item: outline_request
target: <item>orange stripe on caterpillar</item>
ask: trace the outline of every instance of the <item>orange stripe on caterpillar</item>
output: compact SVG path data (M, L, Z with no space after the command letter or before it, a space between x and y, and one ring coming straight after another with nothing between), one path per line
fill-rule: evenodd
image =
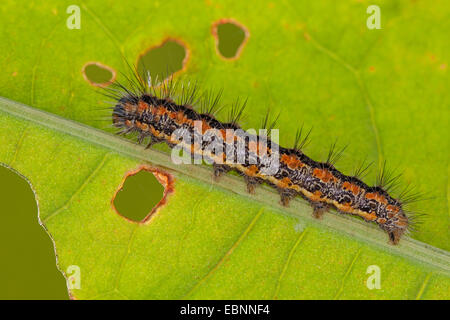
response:
M321 181L326 182L332 181L337 182L337 180L333 175L333 174L326 169L322 169L316 168L313 171L313 175L321 180Z
M298 169L305 166L297 157L291 155L283 154L281 157L281 161L287 165L290 169Z

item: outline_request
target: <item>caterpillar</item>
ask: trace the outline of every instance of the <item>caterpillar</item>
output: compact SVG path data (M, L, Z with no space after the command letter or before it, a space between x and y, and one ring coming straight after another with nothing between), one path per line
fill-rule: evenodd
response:
M267 115L263 125L263 133L249 133L242 130L238 122L247 103L237 101L230 110L228 122L222 122L213 115L218 109L222 91L215 95L208 91L199 94L197 85L184 84L169 78L157 85L153 84L149 75L144 81L136 71L133 78L127 78L129 86L116 81L112 86L105 88L107 96L113 99L112 116L112 123L121 135L135 135L139 144L146 144L146 149L157 143L165 143L173 150L177 149L186 152L190 159L201 158L213 165L215 179L227 172L235 171L245 179L248 192L253 193L257 185L264 183L274 188L280 195L282 205L287 206L292 198L299 196L309 202L313 209L313 216L318 219L332 207L341 213L359 216L366 221L375 223L388 234L389 242L394 245L398 244L401 236L411 228L411 220L406 214L404 207L410 199L406 197L395 198L388 193L389 188L397 177L390 178L385 175L386 171L382 169L378 185L370 187L360 179L361 174L368 167L362 168L353 176L346 175L335 168L334 163L341 153L335 153L335 145L331 148L327 161L319 162L310 158L302 151L310 132L306 136L302 136L302 129L297 132L295 145L291 148L285 148L276 143L267 129L273 129L275 122L269 125ZM200 111L195 110L194 105L200 105Z

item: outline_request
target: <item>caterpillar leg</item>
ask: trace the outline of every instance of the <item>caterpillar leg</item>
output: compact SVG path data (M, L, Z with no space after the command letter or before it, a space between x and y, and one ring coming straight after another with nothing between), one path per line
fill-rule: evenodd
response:
M159 143L164 142L164 140L156 137L154 135L150 135L151 139L150 141L145 148L146 149L147 149L151 148L154 144L158 144Z
M140 133L137 139L138 144L143 144L141 143L145 140L144 139L148 137L149 135L145 133Z
M397 245L398 244L400 239L404 232L404 229L400 229L398 228L391 231L388 231L389 238L389 242L393 245Z
M313 214L312 212L313 217L317 219L321 219L323 216L323 214L329 210L329 206L327 204L320 202L310 202L313 208Z
M221 164L217 164L213 163L214 177L216 180L225 173L229 172L231 169L229 166Z
M280 195L280 204L286 207L290 206L289 205L290 200L294 198L297 194L296 192L292 190L278 189L278 191Z
M252 177L244 176L245 181L247 185L247 189L248 193L253 194L255 193L255 189L257 185L261 183L259 180L259 179Z

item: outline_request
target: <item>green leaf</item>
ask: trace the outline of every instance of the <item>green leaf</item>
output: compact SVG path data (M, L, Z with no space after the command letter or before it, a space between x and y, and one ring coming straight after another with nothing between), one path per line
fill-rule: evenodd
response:
M81 30L68 30L65 24L68 2L24 3L20 7L12 1L4 1L1 25L4 34L0 46L6 57L1 61L0 95L76 121L69 121L4 99L0 100L0 161L28 177L39 201L40 219L54 240L60 269L64 273L71 264L81 269L81 288L70 291L74 298L243 298L247 299L388 298L449 298L449 253L431 246L448 250L448 150L446 117L448 97L448 61L449 43L444 41L450 30L448 5L442 1L432 5L402 1L380 2L382 30L366 29L366 3L293 1L275 2L194 2L187 6L178 1L160 2L136 1L133 5L94 1L81 4ZM404 169L405 180L419 184L422 191L434 194L434 199L416 206L428 215L414 239L404 238L398 248L386 245L386 235L373 226L352 218L329 214L321 221L313 220L305 203L296 200L288 209L279 208L276 194L266 188L259 188L255 197L244 194L244 183L232 175L214 184L209 168L200 166L177 167L161 152L142 148L92 127L101 127L96 110L104 105L80 72L87 61L98 61L118 71L126 71L121 54L133 61L148 47L158 45L168 36L181 39L188 45L190 53L185 72L209 87L225 87L225 101L230 103L238 96L251 96L244 128L258 127L267 106L283 111L279 121L281 144L293 143L296 129L302 124L314 126L313 141L307 151L315 159L323 158L333 139L351 143L338 167L346 173L364 156L378 164L385 160ZM176 176L175 192L169 196L167 204L146 224L132 223L117 215L111 207L111 200L125 173L144 163L159 167ZM229 62L218 57L210 28L214 21L231 17L243 24L251 33L239 59ZM367 267L377 265L381 271L381 289L369 290L366 285ZM26 17L26 23L17 25L18 17Z

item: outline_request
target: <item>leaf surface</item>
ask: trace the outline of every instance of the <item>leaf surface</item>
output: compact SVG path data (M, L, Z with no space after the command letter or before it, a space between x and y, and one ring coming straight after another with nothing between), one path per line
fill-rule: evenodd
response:
M167 37L178 38L188 45L189 53L185 73L209 87L224 87L225 102L230 104L237 96L250 96L244 128L258 128L267 107L282 111L279 122L281 145L293 144L296 129L303 124L314 126L312 141L306 152L315 159L323 159L334 139L350 144L337 167L347 174L364 157L378 165L385 160L404 169L404 181L419 184L422 191L432 193L435 199L416 205L428 215L414 239L448 251L448 153L447 124L449 43L444 41L450 30L448 5L443 1L432 5L402 1L381 2L382 30L369 30L366 26L366 3L336 3L301 1L243 3L215 2L195 2L185 6L178 1L164 2L135 1L132 5L101 1L86 1L81 4L81 30L67 30L65 9L72 3L62 1L26 2L19 7L14 1L3 1L1 28L4 32L0 48L6 54L1 62L0 95L75 121L60 119L7 100L0 100L0 161L29 178L39 202L41 220L55 242L59 267L64 272L70 264L80 266L82 280L81 289L70 290L74 298L209 298L261 299L444 298L450 297L448 252L406 238L398 248L389 247L382 232L355 219L329 214L321 222L313 221L306 205L298 200L288 209L280 209L276 195L262 187L254 198L244 195L244 184L231 175L218 184L213 183L207 167L177 168L159 151L145 151L131 143L79 124L100 128L105 124L96 121L104 104L80 72L87 61L98 61L120 72L126 71L122 55L133 61L150 46L159 45ZM161 167L175 176L175 190L164 207L146 224L132 223L117 215L111 207L111 199L127 171L137 168L144 163ZM238 60L226 61L218 57L210 30L214 21L230 17L245 25L251 34ZM372 265L380 266L381 289L368 290L366 269ZM14 23L25 15L27 23Z

